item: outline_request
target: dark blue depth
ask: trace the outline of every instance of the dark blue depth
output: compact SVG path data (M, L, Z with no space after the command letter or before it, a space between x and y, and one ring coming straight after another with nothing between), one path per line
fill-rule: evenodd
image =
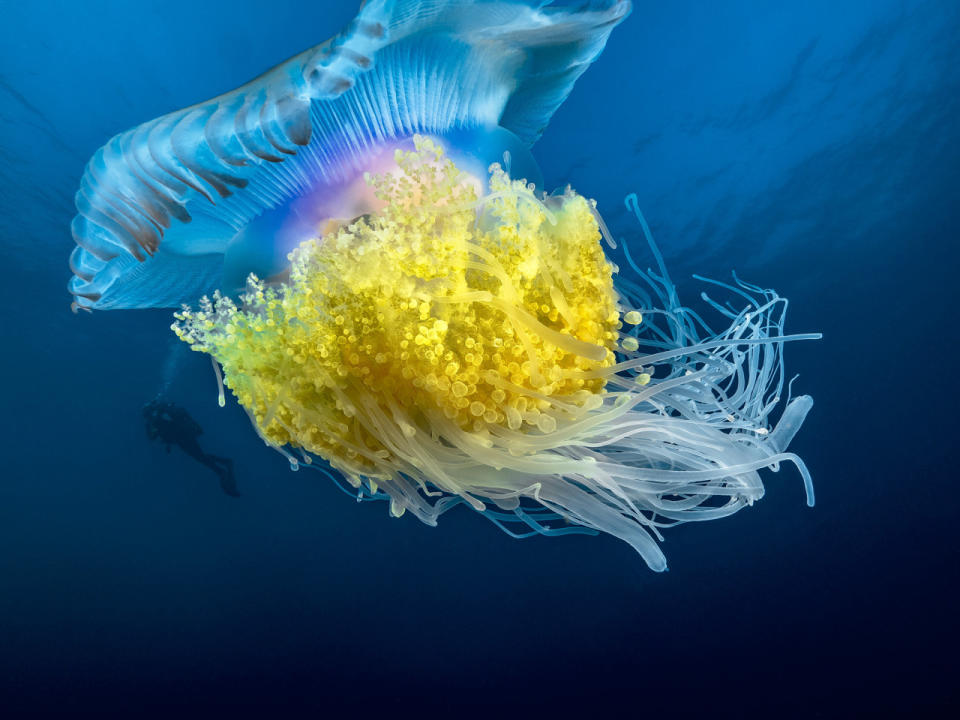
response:
M256 714L262 717L378 712L610 717L620 714L730 717L946 715L957 700L956 538L954 329L960 224L960 6L949 0L754 1L646 3L639 1L533 149L549 188L569 183L597 202L614 235L642 248L642 237L622 198L635 193L685 302L700 308L697 274L727 281L732 273L791 299L787 332L823 332L824 340L787 345L787 371L817 403L792 446L813 472L818 504L810 510L795 469L764 475L767 497L730 519L668 530L664 547L671 571L654 575L627 545L602 535L513 540L465 506L442 517L438 528L388 516L386 502L356 503L319 472L290 473L286 460L262 445L235 402L221 409L209 360L177 348L166 310L70 314L67 287L73 195L86 160L112 133L227 90L339 30L355 12L354 2L43 0L0 5L0 230L3 396L0 433L0 709L4 717L61 714ZM169 381L167 393L202 425L205 450L234 459L240 499L225 496L211 470L147 440L140 410Z

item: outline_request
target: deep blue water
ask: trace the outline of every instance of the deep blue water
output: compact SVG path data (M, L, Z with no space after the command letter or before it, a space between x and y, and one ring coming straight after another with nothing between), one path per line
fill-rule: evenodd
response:
M824 340L787 347L788 370L817 403L793 446L813 471L818 505L808 509L795 471L766 476L767 497L730 519L670 530L664 545L671 571L653 574L627 545L607 537L512 540L464 508L443 517L438 528L388 517L385 504L355 504L315 473L290 473L283 459L262 445L235 404L220 410L209 362L194 353L175 359L171 395L203 425L205 447L236 459L241 499L223 496L208 470L146 438L139 409L161 386L173 341L167 311L122 311L73 316L66 290L73 194L87 159L112 133L219 93L338 31L355 13L354 2L41 0L32 4L2 0L0 8L0 228L3 400L0 422L0 708L27 713L195 712L472 711L549 716L593 708L588 717L609 717L615 708L638 714L831 717L892 712L942 715L956 702L957 566L955 329L960 211L960 6L952 0L841 0L636 3L633 15L614 32L603 57L583 76L535 149L549 186L571 183L598 203L616 235L635 235L621 198L635 191L684 297L694 304L700 289L690 273L726 277L731 269L792 299L788 331L823 331Z

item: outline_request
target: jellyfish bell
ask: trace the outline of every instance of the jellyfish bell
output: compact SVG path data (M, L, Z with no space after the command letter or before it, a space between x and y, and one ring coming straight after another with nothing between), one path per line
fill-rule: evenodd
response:
M284 272L288 251L318 226L351 219L375 208L362 180L364 172L378 171L398 147L410 147L414 133L428 134L444 144L465 170L482 180L490 163L508 155L521 176L538 183L539 172L529 150L582 73L601 52L612 29L630 12L629 0L601 0L575 10L522 0L475 2L471 0L373 0L364 4L355 20L338 36L298 55L232 92L155 119L115 136L93 155L81 182L72 232L77 245L70 260L75 307L90 309L175 307L218 289L232 289L252 271L266 278Z

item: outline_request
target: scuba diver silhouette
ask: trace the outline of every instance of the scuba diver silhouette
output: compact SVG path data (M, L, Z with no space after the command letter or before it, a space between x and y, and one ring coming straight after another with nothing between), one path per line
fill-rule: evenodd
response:
M190 457L217 473L222 491L232 497L240 497L233 474L233 463L231 459L209 454L203 451L197 439L204 431L184 408L158 397L145 405L143 411L147 435L152 440L158 440L165 444L168 454L172 445L176 445Z

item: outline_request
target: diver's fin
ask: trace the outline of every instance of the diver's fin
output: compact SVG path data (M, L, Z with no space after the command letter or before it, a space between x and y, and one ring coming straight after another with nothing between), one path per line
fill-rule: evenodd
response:
M216 456L209 456L215 461L215 467L219 480L220 487L225 494L234 497L240 497L233 471L233 461L228 458L224 458Z
M78 248L70 259L75 275L68 286L79 308L170 306L192 301L210 289L209 277L218 272L227 240L258 214L308 190L316 182L338 178L380 140L409 134L499 124L532 145L577 79L602 50L613 27L630 12L630 0L596 0L578 8L547 7L537 0L368 0L348 28L330 41L305 51L232 92L148 122L114 137L95 154L86 168L76 200L78 213L71 226ZM141 279L128 276L139 264L150 267Z
M232 475L228 476L220 473L219 479L221 488L225 495L236 498L242 497L238 490L236 483Z

